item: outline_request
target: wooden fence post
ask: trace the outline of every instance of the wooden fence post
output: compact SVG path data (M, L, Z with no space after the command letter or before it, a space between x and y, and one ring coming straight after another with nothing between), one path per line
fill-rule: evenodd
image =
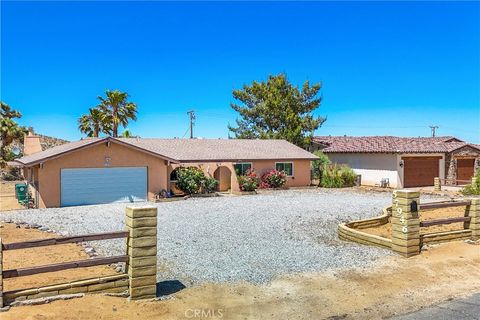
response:
M420 203L419 199L420 195L419 191L407 190L397 190L393 192L392 207L392 215L391 219L392 227L392 250L406 257L417 255L420 253L420 236L419 232L420 228L420 221L418 211Z
M156 280L157 258L157 208L152 206L134 207L126 207L126 218L125 216L126 225L129 235L127 238L127 247L128 257L127 269L129 277L129 289L130 299L147 299L156 297Z
M441 181L439 177L435 177L434 180L434 191L441 191Z
M469 223L468 222L468 227L472 232L472 239L475 240L479 240L480 238L480 198L473 198L472 197L470 206L467 206L467 213L468 215L471 219Z

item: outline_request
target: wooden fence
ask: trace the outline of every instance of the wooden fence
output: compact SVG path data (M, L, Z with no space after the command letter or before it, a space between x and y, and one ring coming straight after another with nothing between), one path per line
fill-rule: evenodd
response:
M95 258L83 260L59 263L32 267L7 270L2 271L2 276L4 279L57 271L83 267L88 267L115 263L128 261L128 255L121 255L118 256ZM96 234L75 236L62 238L60 237L48 239L36 240L5 244L1 244L3 251L33 248L45 246L58 245L70 243L74 243L121 238L125 238L128 236L128 232L124 231L117 231L119 232L100 233Z
M143 207L126 207L126 231L122 231L65 237L57 237L53 238L12 243L2 243L0 237L0 306L19 300L30 299L61 294L98 292L102 291L115 292L122 292L128 290L131 299L142 299L155 297L156 289L156 274L157 208L149 206ZM15 250L73 243L114 239L126 238L127 254L107 257L102 257L23 268L3 270L3 251ZM91 279L78 280L67 283L49 285L39 288L32 288L3 292L3 279L27 276L70 269L112 264L121 262L126 263L126 273Z
M419 254L423 245L456 240L480 240L480 199L476 198L451 201L424 203L420 204L420 192L411 190L397 190L393 192L392 206L384 209L384 214L379 217L340 224L338 230L339 237L344 240L389 248L403 256L408 257ZM421 221L421 211L428 209L448 208L449 207L465 207L464 217L452 217ZM391 237L383 237L361 230L387 224L391 223ZM427 227L452 224L454 223L463 223L462 229L438 232L423 232Z

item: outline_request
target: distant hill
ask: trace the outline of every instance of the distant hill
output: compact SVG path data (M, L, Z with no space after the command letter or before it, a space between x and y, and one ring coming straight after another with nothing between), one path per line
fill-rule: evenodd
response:
M57 146L62 145L69 142L69 141L57 138L39 134L36 134L40 137L40 141L42 148L42 150L44 150Z

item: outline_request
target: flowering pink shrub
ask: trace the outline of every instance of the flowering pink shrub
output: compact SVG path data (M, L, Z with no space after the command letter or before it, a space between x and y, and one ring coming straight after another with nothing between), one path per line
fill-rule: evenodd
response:
M287 176L286 176L285 172L273 169L266 173L262 175L260 186L260 188L278 188L282 187L286 184L287 180Z
M241 191L255 191L258 186L258 179L257 174L252 170L248 170L245 175L241 175L237 176L239 185Z

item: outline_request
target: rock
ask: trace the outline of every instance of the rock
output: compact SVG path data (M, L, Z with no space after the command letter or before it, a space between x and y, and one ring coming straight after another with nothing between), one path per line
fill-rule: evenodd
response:
M10 308L10 306L6 306L1 308L0 307L0 312L5 312L9 310Z

